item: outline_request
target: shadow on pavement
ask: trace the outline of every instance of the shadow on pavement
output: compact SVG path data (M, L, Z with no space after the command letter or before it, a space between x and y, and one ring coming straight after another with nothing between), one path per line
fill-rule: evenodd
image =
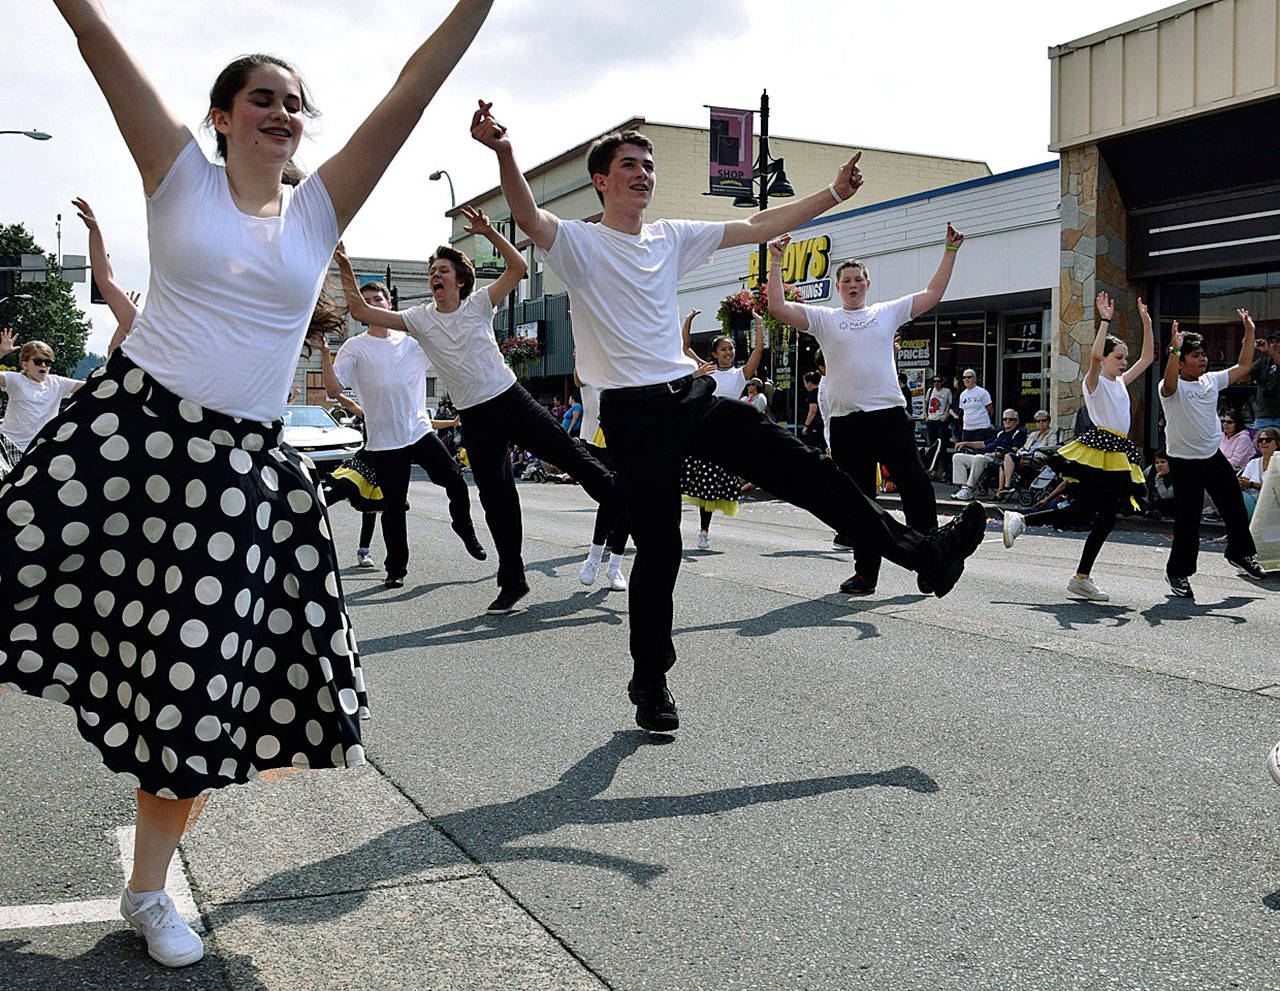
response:
M352 592L344 586L344 599L348 602L356 602L377 596L377 604L405 602L431 593L443 588L458 587L481 584L492 581L490 576L468 580L446 581L414 585L412 575L406 579L406 585L400 589L390 589L385 586L382 578L378 578L374 584Z
M792 603L746 619L737 619L680 628L672 632L679 634L719 631L732 631L743 637L753 638L768 636L782 631L806 628L819 628L837 631L846 630L856 633L859 640L875 638L881 635L874 624L851 619L843 601L838 606L825 600L811 600ZM919 597L902 597L902 604L916 601ZM873 605L898 604L893 600L883 600Z
M1087 626L1097 626L1105 624L1115 628L1126 626L1132 621L1135 611L1131 606L1117 605L1074 599L1068 601L1053 603L1038 603L1007 600L992 600L991 606L1006 605L1022 607L1030 611L1054 617L1062 630L1070 631Z
M1192 599L1171 597L1164 602L1158 603L1142 611L1141 615L1153 627L1159 626L1166 622L1206 618L1222 619L1233 625L1240 625L1246 623L1246 616L1232 615L1227 611L1238 609L1260 599L1260 596L1229 596L1216 603L1205 603Z
M808 549L770 552L756 555L761 558L783 559L790 558L817 558L832 561L851 561L848 549L841 550L812 548Z
M102 937L94 946L75 957L64 957L26 949L31 941L23 939L0 940L0 985L7 991L68 991L80 988L117 988L144 987L150 989L223 989L228 987L227 972L234 970L236 991L267 991L259 977L257 969L249 959L237 954L222 954L206 935L206 956L202 961L187 967L172 969L164 967L146 956L143 942L133 930L116 930Z
M870 787L896 787L927 795L940 791L936 782L920 769L905 765L882 772L845 774L726 788L683 795L651 795L608 799L598 797L610 787L622 762L643 747L670 743L670 737L652 738L641 730L616 731L609 740L567 770L554 786L511 801L484 805L393 829L349 852L277 875L246 891L236 903L220 906L209 914L214 927L254 908L253 901L278 898L279 890L308 889L307 879L313 872L325 877L360 876L372 887L439 864L425 862L427 844L413 843L411 833L437 828L479 864L535 860L615 871L643 887L667 871L667 866L577 847L549 844L529 845L518 841L573 825L603 825L714 814L752 806ZM309 899L271 902L273 920L308 925L328 911L333 918L347 913L363 902L363 891L349 892L354 899ZM418 860L406 858L406 851L423 851ZM280 915L295 910L296 919Z

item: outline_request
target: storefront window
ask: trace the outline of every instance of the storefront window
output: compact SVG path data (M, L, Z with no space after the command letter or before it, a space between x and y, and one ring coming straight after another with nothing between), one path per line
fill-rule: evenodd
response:
M1181 330L1198 332L1204 336L1210 371L1231 367L1237 361L1243 335L1243 327L1236 310L1242 308L1249 310L1255 322L1259 340L1280 327L1280 271L1199 280L1191 279L1172 280L1158 284L1156 294L1158 320L1157 339L1157 363L1162 369L1173 321L1177 320ZM1225 390L1220 397L1220 409L1235 408L1242 411L1246 423L1252 423L1255 390L1252 384L1242 383Z
M1039 313L1030 315L1009 315L1005 321L1003 369L1000 403L1002 408L1013 408L1019 413L1023 426L1031 423L1037 410L1048 407L1046 392L1047 363L1044 354L1045 344L1042 332L1042 318Z
M994 397L997 393L995 387L995 348L994 333L987 335L987 321L985 313L968 315L939 317L937 323L937 371L950 381L959 377L964 369L973 368L978 374L979 381Z

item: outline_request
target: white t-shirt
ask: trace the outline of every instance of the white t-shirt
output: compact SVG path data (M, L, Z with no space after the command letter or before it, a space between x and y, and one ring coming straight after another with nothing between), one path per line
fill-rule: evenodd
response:
M1166 419L1166 448L1170 457L1185 459L1208 459L1218 453L1222 432L1217 410L1218 393L1229 384L1229 373L1226 369L1208 373L1193 381L1178 380L1173 396L1166 396L1160 390L1160 400Z
M1241 472L1242 477L1257 485L1261 485L1263 477L1262 470L1262 457L1258 456L1250 460Z
M406 333L391 331L386 338L376 337L366 332L346 341L333 360L334 372L344 387L353 387L365 414L366 448L371 451L389 451L411 446L432 429L426 406L426 389L427 359L422 349Z
M716 369L708 374L716 383L713 395L727 399L736 399L740 397L746 385L746 377L740 366L727 369Z
M0 421L0 430L21 450L25 450L42 427L58 414L62 399L72 394L80 380L49 374L41 384L20 372L6 371L1 374L4 388L9 396L4 419Z
M601 447L606 446L599 424L599 412L600 390L584 382L580 388L582 411L580 430L580 438L587 443Z
M741 396L741 401L749 403L757 410L762 413L767 413L767 407L768 403L764 394L758 392L755 396L745 395Z
M946 421L951 406L952 394L950 389L945 388L939 389L931 388L926 395L925 408L927 421L936 422Z
M1090 419L1096 427L1104 428L1125 435L1129 432L1131 421L1130 396L1122 378L1109 379L1099 374L1096 390L1091 394L1086 390L1084 394L1085 403Z
M962 430L982 430L991 428L993 424L986 407L992 403L991 395L982 387L976 385L961 392L959 402L963 415Z
M855 310L810 306L805 308L809 333L819 342L826 360L829 404L834 416L906 406L898 380L893 351L893 340L898 327L910 320L912 296L905 296L891 301L873 304Z
M464 411L496 397L511 387L517 380L499 351L492 324L494 311L488 288L474 290L452 313L441 313L434 302L417 305L402 313L409 334L425 352L438 377L444 384L456 408Z
M211 410L264 422L278 420L290 388L304 338L339 234L333 206L318 173L309 175L297 188L285 186L280 217L262 218L243 215L232 201L224 168L211 164L193 138L173 163L159 187L147 200L148 236L151 270L147 301L123 347L125 353L171 392Z
M724 223L664 219L644 225L639 234L629 234L579 220L560 220L551 250L536 253L567 283L572 310L579 377L603 389L658 384L691 374L697 366L683 352L677 298L677 280L710 258L723 240Z

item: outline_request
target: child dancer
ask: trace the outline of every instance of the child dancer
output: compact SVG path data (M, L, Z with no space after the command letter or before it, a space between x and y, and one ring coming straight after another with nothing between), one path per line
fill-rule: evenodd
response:
M511 441L569 473L598 503L617 499L612 474L586 452L518 382L499 352L492 330L494 305L516 286L528 268L518 249L496 231L482 211L463 207L468 232L488 238L501 253L507 265L505 273L483 291L473 292L475 275L471 260L453 248L439 247L428 263L433 300L400 313L371 307L361 298L349 260L340 250L336 255L351 314L360 323L406 331L421 347L458 408L467 455L499 558L498 576L499 593L486 610L492 614L510 613L529 590L521 553L523 531L519 500L507 448Z
M360 208L487 16L490 0L461 0L437 32L412 55L398 79L346 146L294 189L281 182L313 109L296 71L273 56L243 56L222 71L211 90L209 118L225 168L210 162L116 35L98 0L56 0L139 168L147 201L151 274L148 302L127 339L53 428L42 431L13 483L0 486L0 594L6 602L34 601L40 608L16 614L0 646L0 682L75 707L78 729L110 768L139 789L133 873L121 897L121 915L144 936L150 956L166 966L187 965L203 957L203 946L164 891L166 872L197 796L277 767L328 767L364 764L359 721L368 708L324 509L300 455L280 442L280 413L324 275L340 233ZM213 355L236 355L234 373L209 366Z
M84 385L83 381L52 374L50 370L55 360L55 354L47 343L37 340L28 341L19 348L15 342L15 333L11 329L0 333L0 357L19 350L20 372L0 371L0 386L8 395L5 417L0 422L0 479L4 478L15 466L41 429L58 415L62 400L74 394Z
M1109 333L1114 304L1107 293L1100 291L1095 302L1101 318L1083 383L1085 402L1094 427L1050 455L1047 460L1067 481L1079 481L1079 496L1072 508L1047 510L1023 515L1010 510L1003 514L1004 545L1008 548L1028 526L1072 524L1090 519L1091 525L1076 572L1067 585L1067 593L1092 601L1107 601L1110 596L1091 579L1092 567L1115 522L1118 500L1142 495L1146 491L1139 450L1127 436L1131 419L1128 387L1152 364L1154 357L1153 333L1148 309L1140 298L1137 304L1143 327L1142 356L1129 367L1127 344Z
M739 511L739 496L742 484L739 477L711 461L689 456L682 463L681 491L683 499L699 508L700 526L697 549L710 550L709 528L714 510L719 510L727 517L736 517ZM748 379L753 378L763 354L763 317L753 311L752 316L755 332L753 349L743 366L735 368L735 345L729 336L717 336L712 344L709 376L715 383L713 395L735 400L741 396ZM700 365L705 364L690 346L691 322L701 311L695 309L688 314L682 325L682 341L684 353Z
M1158 392L1166 420L1166 444L1175 499L1173 542L1165 573L1172 593L1179 597L1194 597L1188 578L1196 572L1203 499L1206 491L1216 507L1227 530L1226 560L1241 573L1259 580L1266 576L1258 561L1240 486L1234 469L1220 450L1222 429L1217 412L1217 398L1222 388L1248 377L1253 359L1255 328L1248 310L1237 309L1245 330L1237 363L1228 369L1207 373L1208 362L1202 335L1180 331L1174 321L1168 363Z

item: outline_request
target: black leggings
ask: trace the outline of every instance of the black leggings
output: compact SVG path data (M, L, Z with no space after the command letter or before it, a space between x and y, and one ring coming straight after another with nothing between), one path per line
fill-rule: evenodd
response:
M1119 496L1114 490L1108 491L1081 485L1073 506L1030 513L1025 516L1026 526L1078 526L1091 521L1077 571L1079 575L1089 576L1099 552L1114 527Z
M607 545L612 555L624 555L630 531L629 523L620 499L601 502L598 506L593 529L592 544L596 546ZM579 437L579 441L586 448L587 452L609 470L613 470L613 463L606 447L600 447L583 441Z

